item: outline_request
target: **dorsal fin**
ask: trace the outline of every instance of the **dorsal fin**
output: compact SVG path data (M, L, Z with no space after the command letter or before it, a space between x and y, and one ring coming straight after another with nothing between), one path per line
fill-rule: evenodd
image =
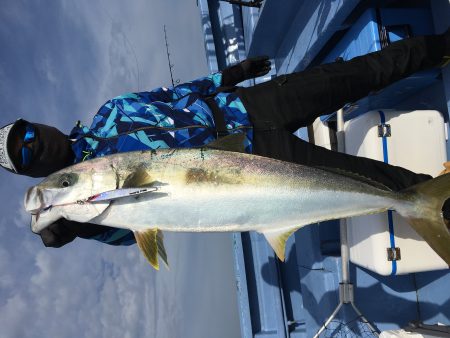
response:
M234 133L236 134L231 134L224 137L219 138L216 140L211 142L205 146L207 148L219 150L231 151L234 152L245 153L245 149L244 142L246 137L245 133Z
M349 177L354 179L355 180L365 183L379 189L387 191L392 191L392 189L381 183L373 180L365 176L339 168L334 168L322 166L317 166L316 168L326 171Z

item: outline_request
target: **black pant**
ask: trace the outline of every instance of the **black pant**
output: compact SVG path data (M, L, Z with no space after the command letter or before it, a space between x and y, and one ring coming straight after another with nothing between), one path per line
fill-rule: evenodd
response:
M334 167L357 173L380 182L393 189L398 190L428 179L430 175L416 174L403 168L392 166L382 162L332 151L306 142L292 135L295 130L310 124L319 116L332 113L346 104L367 96L371 92L382 88L415 72L436 66L441 62L445 53L445 44L443 36L428 36L408 39L393 43L381 51L358 57L346 62L339 62L317 66L305 71L280 76L270 81L251 87L238 89L237 91L247 110L254 129L253 149L255 154L312 166L323 166Z

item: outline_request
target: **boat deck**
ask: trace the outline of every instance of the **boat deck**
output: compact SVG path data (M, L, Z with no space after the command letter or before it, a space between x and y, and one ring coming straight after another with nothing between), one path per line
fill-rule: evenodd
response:
M380 18L390 40L401 39L407 34L415 36L445 31L450 17L449 0L409 1L406 9L401 1L375 1L353 0L328 1L312 0L265 0L261 8L242 7L217 0L198 0L204 32L206 57L212 73L249 56L268 55L272 58L274 66L271 73L255 82L267 81L273 76L302 70L313 65L331 61L344 54L348 58L381 49L384 42L378 38ZM338 222L327 222L302 228L287 243L286 263L279 262L262 235L255 233L233 234L233 245L242 337L312 337L331 314L339 302L339 282L342 278ZM410 321L420 321L430 324L441 323L450 326L450 270L445 270L413 273L402 275L383 276L350 263L350 275L354 288L355 302L365 317L381 331L405 327ZM369 110L382 107L402 110L415 109L437 110L443 113L447 122L450 103L450 68L420 73L393 85L378 93L353 104L352 111L345 116L350 119ZM338 318L343 322L349 322L355 317L354 313L343 311ZM352 331L352 336L368 336L362 325ZM364 33L363 43L353 44L353 37ZM325 334L329 336L339 331L328 330ZM322 119L333 120L334 114ZM243 85L253 85L255 81L249 81ZM450 149L447 142L447 158ZM300 135L306 135L305 131L300 131Z

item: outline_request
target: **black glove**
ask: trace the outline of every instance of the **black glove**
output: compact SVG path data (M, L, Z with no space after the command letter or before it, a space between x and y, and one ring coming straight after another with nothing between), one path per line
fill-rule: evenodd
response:
M450 26L442 35L444 36L445 46L445 55L448 57L450 57Z
M268 56L259 56L257 57L249 58L237 64L227 68L222 71L222 86L233 86L245 80L265 75L270 71L271 67L271 63Z
M46 247L53 247L58 248L72 241L77 237L86 238L90 238L97 235L107 231L111 229L110 227L87 223L82 223L71 221L61 218L61 219L50 225L39 233L43 242Z

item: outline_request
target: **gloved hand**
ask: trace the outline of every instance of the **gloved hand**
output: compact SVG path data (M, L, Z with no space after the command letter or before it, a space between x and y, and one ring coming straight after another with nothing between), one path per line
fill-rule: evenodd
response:
M445 50L444 54L445 53L441 64L440 67L443 68L450 64L450 26L442 35L444 39Z
M271 67L271 63L268 56L259 56L257 57L249 58L237 64L227 68L222 71L222 86L233 86L245 80L265 75L270 71Z
M445 52L447 57L449 57L450 55L450 27L448 28L447 28L446 32L443 33L444 38L445 42Z
M58 248L72 241L77 237L86 238L90 238L97 235L107 231L111 230L112 228L95 224L86 223L82 223L71 221L62 218L57 221L41 231L39 234L43 242L46 247L53 247Z
M39 234L43 242L46 247L53 247L58 248L72 241L77 237L76 233L76 229L71 222L63 218L43 229Z

